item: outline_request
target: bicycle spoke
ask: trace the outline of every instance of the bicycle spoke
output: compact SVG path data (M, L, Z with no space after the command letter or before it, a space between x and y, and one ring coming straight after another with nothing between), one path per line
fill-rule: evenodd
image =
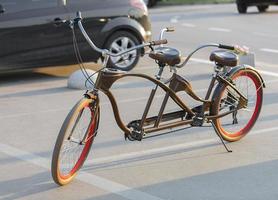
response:
M237 90L247 99L247 103L246 107L241 108L237 109L241 100L241 98L239 94L236 90L231 87L227 85L224 89L219 107L219 114L235 110L234 112L219 119L222 128L220 131L224 134L242 134L246 130L248 130L251 126L250 124L254 122L253 114L256 110L258 97L258 91L262 88L263 84L258 87L257 83L259 82L254 82L254 80L259 81L253 77L255 75L250 75L250 72L246 73L243 73L234 78L232 83Z
M72 128L69 128L69 136L64 137L66 138L63 143L64 143L60 151L60 170L63 176L64 175L70 174L73 169L77 169L75 167L76 165L79 161L81 157L83 151L87 144L88 143L90 143L95 134L89 133L91 131L90 128L90 123L94 123L92 119L91 109L89 108L83 108L76 117L75 120L72 120L73 122ZM87 134L92 134L88 136L87 135Z

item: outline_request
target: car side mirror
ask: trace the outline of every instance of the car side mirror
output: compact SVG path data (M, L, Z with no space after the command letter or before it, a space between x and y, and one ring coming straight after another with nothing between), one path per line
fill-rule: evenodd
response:
M0 4L0 14L4 13L5 11L4 7Z

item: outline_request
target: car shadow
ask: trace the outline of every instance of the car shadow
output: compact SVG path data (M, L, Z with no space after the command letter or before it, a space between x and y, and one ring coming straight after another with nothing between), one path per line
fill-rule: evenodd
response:
M72 92L73 90L74 89L70 89L65 86L66 87L59 87L43 89L28 91L12 93L13 94L8 94L0 95L0 99L8 98L21 97L26 97L42 95L54 94L58 94L68 92Z
M70 92L74 90L72 89L67 88L66 83L67 77L65 77L53 75L37 72L31 71L23 71L21 72L17 72L1 74L0 77L0 87L5 88L0 94L0 99L16 97L25 97L41 95L56 94L63 92ZM29 89L29 86L24 87L24 85L28 85L26 84L34 84L35 87ZM62 81L60 85L56 85L53 83L51 83L55 81ZM46 83L46 87L42 86L39 86ZM63 81L65 81L65 84L63 84ZM48 84L52 86L50 88ZM11 89L8 88L11 87Z
M27 70L29 71L21 71L2 73L0 75L0 85L2 86L6 86L6 85L10 86L19 84L23 84L41 81L47 81L60 80L67 79L64 77L60 77L53 75Z
M261 13L257 11L251 11L241 15L241 16L248 15L265 15L278 14L278 10L271 10Z

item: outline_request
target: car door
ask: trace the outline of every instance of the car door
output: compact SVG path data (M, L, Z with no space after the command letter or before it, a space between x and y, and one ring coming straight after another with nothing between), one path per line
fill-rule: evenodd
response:
M41 0L37 1L31 0L0 0L0 3L5 11L0 14L0 71L7 71L16 69L31 68L43 66L48 66L66 62L67 58L63 58L63 55L68 55L65 49L71 44L71 30L66 26L61 25L57 23L54 24L53 20L59 21L59 19L64 19L68 18L67 6L64 4L65 0ZM69 53L73 54L72 49Z

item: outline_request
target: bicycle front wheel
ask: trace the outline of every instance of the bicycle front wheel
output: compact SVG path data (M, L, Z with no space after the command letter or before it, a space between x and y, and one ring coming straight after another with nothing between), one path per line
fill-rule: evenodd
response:
M72 181L75 176L77 172L82 166L87 157L97 132L99 120L99 108L95 100L85 98L81 100L75 105L66 118L59 133L55 146L53 153L52 160L52 164L51 168L53 180L59 185L63 185L67 184Z
M251 129L254 125L259 115L261 109L263 98L263 93L262 82L259 76L252 70L246 69L242 69L237 72L230 77L232 81L234 86L247 98L247 107L243 108L237 110L239 104L240 98L239 94L231 87L227 84L223 84L217 92L217 96L213 104L211 112L212 115L220 115L226 113L230 111L235 110L235 112L220 118L215 119L213 122L224 140L232 142L240 139L246 135Z

